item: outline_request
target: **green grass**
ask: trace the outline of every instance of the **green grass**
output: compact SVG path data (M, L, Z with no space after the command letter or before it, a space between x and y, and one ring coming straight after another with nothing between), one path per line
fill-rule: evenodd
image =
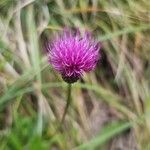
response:
M150 127L150 119L149 115L150 109L150 89L149 84L150 68L149 64L150 52L150 15L149 11L150 7L150 2L146 0L141 0L133 1L127 0L123 1L115 0L111 1L97 0L93 1L89 0L86 1L82 0L28 0L24 1L14 0L1 0L0 3L0 149L12 149L16 150L27 149L39 150L44 149L59 149L63 150L78 149L109 149L116 138L126 135L126 131L132 130L135 136L133 141L139 149L149 149ZM51 39L55 33L59 32L64 26L77 27L90 30L94 35L102 44L102 58L94 71L83 76L83 82L79 81L73 85L72 96L72 103L65 118L65 122L61 126L62 128L56 132L60 122L66 102L67 84L63 82L59 74L52 69L51 65L48 64L46 55L42 44L45 38ZM110 111L114 119L107 118ZM106 114L105 118L101 118L101 113ZM97 118L96 113L98 117L100 124L97 123ZM94 121L94 126L92 126L92 118ZM97 129L97 134L92 133ZM108 120L104 123L103 119ZM103 106L107 108L103 110Z
M78 147L77 148L77 149L82 150L86 149L86 150L90 149L88 150L92 150L97 149L95 148L101 145L105 143L104 142L108 141L110 138L125 130L130 128L131 126L129 122L125 122L121 123L122 122L118 123L116 122L114 123L109 125L102 129L102 132L99 133L99 136L95 137L97 138L94 138L90 141L81 145Z

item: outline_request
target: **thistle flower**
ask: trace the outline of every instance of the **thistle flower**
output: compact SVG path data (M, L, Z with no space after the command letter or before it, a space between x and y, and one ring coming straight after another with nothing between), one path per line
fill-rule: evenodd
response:
M94 69L99 58L99 56L100 44L93 39L91 33L87 32L84 32L83 36L78 29L74 32L70 29L64 29L62 33L58 34L54 40L50 43L48 43L48 48L47 46L48 51L48 55L50 64L52 65L55 70L59 72L64 80L65 81L69 83L73 83L77 81L83 74L84 72L88 72Z

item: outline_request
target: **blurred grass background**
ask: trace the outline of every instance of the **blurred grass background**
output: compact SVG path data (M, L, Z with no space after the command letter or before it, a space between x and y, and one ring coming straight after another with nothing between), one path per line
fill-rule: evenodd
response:
M139 149L146 150L150 150L150 77L150 1L146 0L63 0L0 0L0 149L23 150L21 149L38 150L52 150L68 150L72 149L87 150L107 149L112 150L134 150ZM77 27L90 30L102 44L101 54L102 58L93 72L84 75L83 79L73 85L72 98L73 100L61 129L55 133L62 116L66 102L66 97L67 85L62 80L59 74L55 72L47 62L47 58L44 49L44 43L65 26L68 26L72 28Z

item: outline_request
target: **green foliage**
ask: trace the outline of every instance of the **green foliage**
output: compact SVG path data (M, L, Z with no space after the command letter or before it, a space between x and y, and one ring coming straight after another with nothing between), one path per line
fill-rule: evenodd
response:
M90 141L81 145L78 147L77 148L77 149L82 150L93 150L100 146L110 139L111 138L119 133L120 133L125 130L126 130L130 127L131 127L130 123L128 122L115 122L113 123L109 125L108 125L102 129L102 130L98 135L98 136L94 138Z
M149 16L150 2L146 0L142 0L133 1L129 0L121 1L116 0L110 1L88 0L90 1L76 0L56 0L27 0L23 1L17 0L0 0L0 149L22 150L23 149L39 150L54 149L68 150L73 149L105 149L116 136L124 135L125 131L132 128L136 137L136 145L141 149L149 149L150 127L150 89L149 85L150 81L150 70L149 61L150 55L149 51L150 47L150 25ZM97 66L96 70L86 75L84 75L82 81L74 84L73 87L72 98L73 102L66 116L65 122L61 125L61 129L57 131L63 113L63 109L66 103L66 96L67 84L63 82L61 78L51 67L48 63L44 49L45 40L52 39L54 34L66 26L90 30L97 39L101 41L102 45L101 54L102 59ZM111 112L114 119L107 118L101 118L101 113L108 114ZM106 105L107 107L102 112L98 112ZM101 125L97 124L97 116L92 114L98 114L98 121ZM92 133L98 128L97 134ZM94 126L90 125L94 122Z

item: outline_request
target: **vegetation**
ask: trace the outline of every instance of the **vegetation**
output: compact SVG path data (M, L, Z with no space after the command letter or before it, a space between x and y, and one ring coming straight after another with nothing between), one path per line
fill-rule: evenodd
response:
M6 149L17 150L25 149L38 150L55 149L66 150L75 149L80 150L111 149L111 150L119 148L123 150L143 149L146 150L150 149L149 138L150 140L150 60L150 1L146 0L89 0L6 0L0 0L0 150ZM72 85L72 103L69 108L63 123L60 123L66 102L67 92L67 84L63 81L61 77L48 63L44 46L46 41L52 39L54 34L67 26L74 28L86 29L92 32L97 39L102 42L101 59L96 68L93 72L84 75L82 80Z

